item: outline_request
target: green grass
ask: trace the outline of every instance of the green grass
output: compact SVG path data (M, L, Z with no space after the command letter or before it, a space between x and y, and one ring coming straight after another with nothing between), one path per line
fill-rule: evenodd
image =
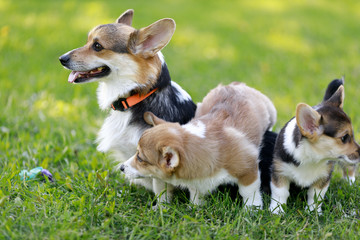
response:
M85 43L87 32L98 24L113 22L127 8L135 8L134 26L139 28L165 17L173 17L177 23L177 29L170 43L163 51L173 79L189 92L195 101L200 101L208 91L220 83L243 81L271 97L278 111L277 131L294 113L296 104L303 101L313 106L319 102L328 83L335 78L346 75L346 88L345 110L352 119L356 136L359 137L360 117L358 83L360 76L360 26L360 4L356 1L280 1L136 1L82 1L76 0L54 1L18 1L0 0L0 210L0 239L241 239L305 239L356 239L359 232L360 187L358 179L353 187L341 179L340 172L336 171L323 205L323 216L306 213L304 202L294 198L290 199L284 216L271 215L267 210L247 212L242 209L240 197L232 198L228 192L218 192L208 197L205 206L189 209L183 192L179 192L173 202L159 212L151 211L149 206L155 196L142 188L131 187L119 173L113 171L113 163L110 156L97 152L94 140L106 114L98 109L96 98L96 83L84 85L71 85L67 83L68 72L57 62L60 55ZM49 169L55 175L56 183L21 182L17 174L23 169L30 169L39 166Z

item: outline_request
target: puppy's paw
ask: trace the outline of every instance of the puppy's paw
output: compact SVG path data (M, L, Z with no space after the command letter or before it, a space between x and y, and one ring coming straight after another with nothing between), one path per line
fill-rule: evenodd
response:
M277 204L271 204L269 209L271 212L271 213L279 215L282 214L286 213L285 212L282 207L281 205Z
M321 205L318 205L314 203L315 204L308 205L306 206L306 210L309 212L317 212L320 217L322 214L322 212Z
M245 205L244 208L245 210L250 212L253 211L258 211L263 209L263 206L261 205Z
M159 208L159 204L157 203L156 205L152 206L152 210L155 211L157 211Z
M152 210L155 211L167 211L168 208L165 204L157 202L153 207L152 205Z
M196 210L200 209L200 205L192 203L191 201L188 205L187 203L187 209L193 211L191 210Z
M355 176L343 176L343 180L344 178L346 182L347 181L349 184L350 185L354 185L356 178L355 180Z

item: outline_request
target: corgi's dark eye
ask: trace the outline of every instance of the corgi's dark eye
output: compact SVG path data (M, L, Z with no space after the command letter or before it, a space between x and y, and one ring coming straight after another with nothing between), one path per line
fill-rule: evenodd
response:
M92 45L92 47L93 49L98 52L102 50L103 49L104 49L102 45L100 43L96 42Z
M140 163L144 161L139 157L138 153L136 156L137 160L139 163Z
M346 134L342 137L341 138L342 143L345 143L343 144L350 142L351 138L349 134Z

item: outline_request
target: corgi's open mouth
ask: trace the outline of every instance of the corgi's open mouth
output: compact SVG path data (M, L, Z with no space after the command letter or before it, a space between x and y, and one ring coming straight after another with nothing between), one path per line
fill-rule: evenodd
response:
M68 78L68 82L71 83L83 83L88 82L94 79L95 78L100 78L106 76L110 74L110 68L106 66L102 66L89 71L72 71L69 76Z

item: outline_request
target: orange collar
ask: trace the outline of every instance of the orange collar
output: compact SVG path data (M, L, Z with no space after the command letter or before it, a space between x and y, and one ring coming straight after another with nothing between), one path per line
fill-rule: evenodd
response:
M120 98L112 103L111 108L114 110L124 111L128 109L133 106L142 101L148 97L156 91L157 91L157 88L155 88L147 94L142 96L138 93L131 96L127 98Z

